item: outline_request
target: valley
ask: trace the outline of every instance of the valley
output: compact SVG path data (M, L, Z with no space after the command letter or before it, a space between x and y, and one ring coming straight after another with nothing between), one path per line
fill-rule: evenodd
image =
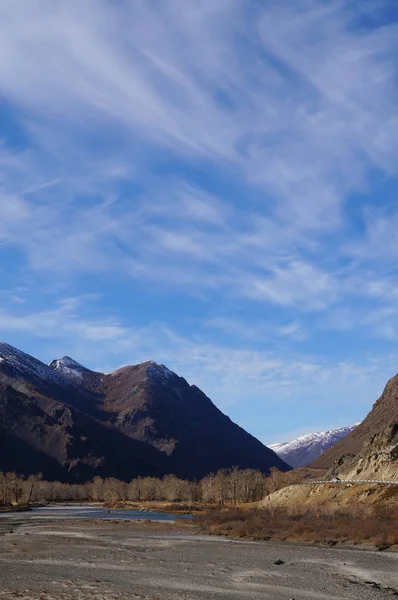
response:
M121 368L108 374L91 371L67 356L47 365L9 345L0 342L0 504L3 510L43 505L30 511L0 514L0 597L28 600L161 600L191 600L245 598L339 600L390 598L398 593L397 566L398 486L362 480L398 481L397 378L393 378L360 426L305 436L285 446L306 467L293 469L275 453L226 417L202 391L165 367L151 361Z

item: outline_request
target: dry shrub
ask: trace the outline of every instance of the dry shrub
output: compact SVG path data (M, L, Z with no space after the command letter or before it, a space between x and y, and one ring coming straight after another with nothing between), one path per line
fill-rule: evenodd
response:
M198 521L202 528L208 532L223 535L228 535L241 538L291 540L305 542L324 543L334 545L339 543L362 544L370 544L379 548L387 548L398 544L398 508L389 509L352 506L348 509L339 509L336 505L310 510L293 511L258 509L243 510L233 509L216 512L199 517Z

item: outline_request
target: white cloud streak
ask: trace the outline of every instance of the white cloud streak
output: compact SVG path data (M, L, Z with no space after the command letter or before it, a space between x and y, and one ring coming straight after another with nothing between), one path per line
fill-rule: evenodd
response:
M372 189L371 171L390 177L398 169L398 112L396 74L397 26L393 24L370 28L359 26L362 8L352 2L327 5L315 0L254 3L235 0L188 2L184 0L110 2L106 0L68 1L33 0L23 4L7 2L0 3L0 78L2 94L12 108L11 115L23 132L24 143L16 144L6 137L0 149L2 172L0 242L22 250L32 273L50 272L63 276L84 272L113 272L198 294L218 293L302 311L337 311L353 297L370 297L370 292L355 283L367 273L380 289L393 275L370 264L396 254L393 232L396 217L366 214L366 237L347 242L352 218L363 216L350 206L351 195ZM210 173L212 180L229 183L227 190L208 192L209 183L195 181L198 173ZM159 176L163 172L177 163L178 175Z

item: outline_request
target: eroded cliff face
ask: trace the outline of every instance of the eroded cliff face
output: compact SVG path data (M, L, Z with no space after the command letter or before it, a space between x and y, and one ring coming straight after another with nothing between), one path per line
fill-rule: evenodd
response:
M337 460L346 455L357 455L362 449L365 443L375 435L384 433L389 424L393 423L398 420L398 374L388 381L382 394L373 407L365 419L350 433L340 441L333 445L311 464L314 468L330 469Z
M398 480L398 422L395 421L386 426L385 430L370 437L364 444L360 452L355 455L346 455L337 460L332 466L328 473L329 477L337 476L343 479L353 479Z
M261 506L272 509L281 509L300 512L307 509L314 510L319 509L323 512L330 510L332 513L340 508L354 510L356 506L367 507L365 506L387 507L392 506L396 507L398 503L398 486L369 484L354 485L350 484L335 484L325 484L327 485L288 486L270 495L261 502Z

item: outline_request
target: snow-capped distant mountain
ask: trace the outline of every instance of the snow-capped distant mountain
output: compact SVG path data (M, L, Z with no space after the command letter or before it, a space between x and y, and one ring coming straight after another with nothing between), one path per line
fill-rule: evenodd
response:
M310 464L330 447L356 428L359 423L338 429L329 431L312 433L301 436L289 442L278 443L268 446L286 462L290 465L295 468L306 466Z

